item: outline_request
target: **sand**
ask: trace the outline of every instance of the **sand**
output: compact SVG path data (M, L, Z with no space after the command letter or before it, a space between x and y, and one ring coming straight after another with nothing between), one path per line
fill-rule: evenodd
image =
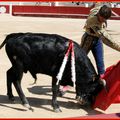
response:
M30 84L34 82L34 80L29 73L29 72L23 76L22 83L22 87L25 94L30 104L34 110L34 112L31 111L26 109L26 108L21 105L21 102L15 89L13 85L13 92L15 96L16 101L15 103L11 103L8 99L6 93L6 72L11 66L11 64L5 52L5 48L0 49L0 118L66 118L92 115L103 114L118 113L120 110L120 105L118 104L113 104L105 111L99 110L101 109L96 109L94 110L88 107L80 107L75 100L75 92L74 88L71 88L71 90L67 92L63 98L58 97L59 104L63 112L59 113L55 113L52 108L51 105L51 100L52 96L51 91L51 77L46 75L38 74L37 75L38 79L37 84L33 85ZM17 32L27 32L48 33L53 33L62 35L79 43L80 43L81 37L83 33L84 33L83 28L85 21L85 19L80 19L54 18L32 17L24 17L12 16L5 14L1 14L0 17L0 44L4 40L7 34ZM116 64L118 60L119 62L120 57L120 53L104 45L105 57L105 66L107 67L113 64ZM120 27L120 21L118 20L109 20L108 23L108 27L109 33L113 35L111 36L118 42L120 42L120 30L119 25ZM94 59L90 52L89 56L94 65L95 65Z

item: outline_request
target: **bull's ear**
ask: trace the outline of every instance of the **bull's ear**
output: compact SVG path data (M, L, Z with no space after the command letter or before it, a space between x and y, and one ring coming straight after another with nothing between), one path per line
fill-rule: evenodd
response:
M100 75L98 73L96 76L97 81L98 80L100 80Z

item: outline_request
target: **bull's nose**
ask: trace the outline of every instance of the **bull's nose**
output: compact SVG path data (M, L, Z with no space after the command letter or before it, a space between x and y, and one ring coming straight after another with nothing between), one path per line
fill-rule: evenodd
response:
M85 104L85 100L80 96L76 96L76 98L77 102L81 105L84 105Z

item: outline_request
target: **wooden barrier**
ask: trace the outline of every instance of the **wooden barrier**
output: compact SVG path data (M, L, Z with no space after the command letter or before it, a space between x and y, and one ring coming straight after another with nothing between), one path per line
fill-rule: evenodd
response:
M52 17L65 17L69 18L67 17L74 18L87 18L88 15L91 8L90 7L86 8L88 7L76 7L60 6L20 6L14 5L16 6L12 6L12 15L17 16L15 15L28 16L37 16ZM111 19L114 19L119 20L120 18L120 8L112 8L112 15Z
M85 9L84 7L72 7L56 6L13 6L13 10L12 14L15 15L31 16L45 16L50 17L48 16L53 17L69 17L74 18L79 17L77 18L81 17L86 18L88 15L90 8ZM83 13L84 10L84 15Z
M48 17L59 17L74 18L87 18L89 14L89 12L91 8L89 7L84 7L74 6L76 7L72 6L71 7L67 6L35 6L15 5L11 6L7 5L0 5L0 14L4 13L8 13L11 14L15 16L19 15L20 16L33 16L37 17L41 16ZM120 8L112 8L112 15L111 19L120 20Z
M9 13L9 5L0 5L0 14L7 13Z

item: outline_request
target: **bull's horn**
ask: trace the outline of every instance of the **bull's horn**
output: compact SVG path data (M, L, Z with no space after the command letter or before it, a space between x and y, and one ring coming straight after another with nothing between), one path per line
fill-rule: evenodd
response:
M103 84L101 85L106 86L106 81L104 79L100 79L100 84Z

